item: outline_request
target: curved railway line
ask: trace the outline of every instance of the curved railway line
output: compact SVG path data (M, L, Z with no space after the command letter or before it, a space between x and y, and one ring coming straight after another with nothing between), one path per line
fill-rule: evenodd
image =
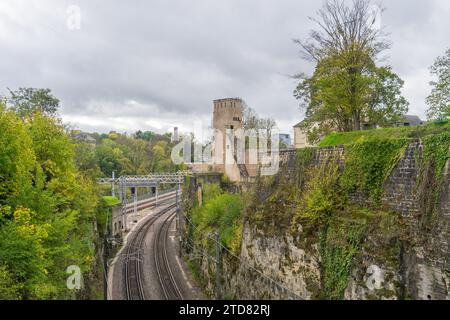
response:
M130 242L126 245L127 247L125 251L126 257L124 265L124 273L126 300L146 300L145 293L142 269L143 261L143 252L144 248L143 246L145 238L151 226L162 216L170 212L169 216L173 219L174 213L174 208L176 208L176 204L172 204L162 210L150 218L137 230L135 235L133 235ZM158 236L164 226L164 222L158 232ZM167 253L165 253L166 257Z
M183 296L174 276L169 262L167 248L168 235L170 227L176 215L175 212L168 215L165 218L157 232L156 237L154 241L154 251L153 249L155 266L157 273L158 277L165 299L170 300L183 300Z

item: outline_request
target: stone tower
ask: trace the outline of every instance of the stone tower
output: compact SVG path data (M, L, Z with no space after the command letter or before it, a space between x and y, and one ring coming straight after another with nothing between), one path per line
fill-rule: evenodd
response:
M226 173L231 180L236 181L240 179L239 169L232 159L227 159L227 153L229 158L233 157L235 140L234 136L230 136L227 140L227 129L231 129L233 132L239 129L242 129L243 105L243 100L239 98L226 98L222 99L214 100L213 121L213 129L216 130L216 139L220 139L222 141L216 141L216 147L213 151L213 156L216 170Z

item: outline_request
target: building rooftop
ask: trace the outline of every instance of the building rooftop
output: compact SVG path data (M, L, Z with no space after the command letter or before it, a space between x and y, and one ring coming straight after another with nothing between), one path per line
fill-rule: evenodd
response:
M402 119L398 122L405 121L403 122L408 122L412 124L417 124L415 125L423 124L423 121L416 115L404 115L400 118Z
M92 136L87 133L83 132L78 132L73 135L74 138L79 140L83 140L87 142L94 143L96 142L96 139L92 137Z
M396 122L399 123L405 122L409 123L411 125L420 125L424 123L424 121L420 119L417 115L402 115L399 121ZM293 126L295 129L295 127L299 127L303 124L305 120L300 121L300 122Z
M294 127L299 127L303 124L305 120L303 120L301 121L292 127L296 128Z

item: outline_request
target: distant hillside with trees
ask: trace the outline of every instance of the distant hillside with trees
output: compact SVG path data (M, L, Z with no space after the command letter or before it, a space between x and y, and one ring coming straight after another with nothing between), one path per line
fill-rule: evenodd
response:
M76 143L76 162L82 170L89 172L92 177L111 177L114 170L116 177L123 175L140 175L147 174L151 172L173 172L182 169L181 166L173 164L171 157L171 151L173 146L170 133L163 134L159 134L149 131L138 131L133 134L119 133L112 131L107 134L91 133L90 136L95 139L94 143L74 138L74 143ZM72 137L74 137L78 131L72 131Z

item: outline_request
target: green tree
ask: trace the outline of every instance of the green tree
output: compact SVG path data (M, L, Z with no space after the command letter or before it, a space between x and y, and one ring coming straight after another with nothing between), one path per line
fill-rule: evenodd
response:
M97 138L98 143L95 147L95 159L100 170L102 176L111 176L113 170L117 176L126 174L137 175L147 174L151 172L176 171L182 167L173 164L171 160L171 150L172 146L170 134L159 134L148 131L138 131L132 135L123 134L116 132L111 132L107 135L91 134ZM81 163L86 163L87 158L84 160L80 159ZM90 162L90 166L94 165ZM77 160L80 157L76 156Z
M0 265L0 300L17 300L21 298L20 291L20 285L18 285L16 281L13 277L11 273L7 268L8 267L4 266Z
M121 149L119 148L117 143L110 139L104 139L101 144L97 146L96 151L95 151L98 164L104 176L111 176L114 170L118 176L124 171L124 166L127 161Z
M149 171L150 164L148 152L149 150L149 143L145 140L135 139L131 139L129 147L129 158L131 163L132 169L132 174L147 174Z
M64 131L64 127L59 119L47 116L37 111L34 116L33 123L29 125L29 132L33 142L33 148L35 152L37 162L41 165L43 172L47 175L47 179L50 180L54 176L63 176L62 172L71 172L75 171L74 154L74 149L70 141L68 136Z
M125 135L121 135L116 141L126 161L125 160L126 167L123 168L122 173L127 174L139 175L140 174L146 174L149 172L150 162L150 143L146 140Z
M33 143L33 148L36 154L37 168L35 175L35 189L29 201L22 204L36 212L35 220L41 224L48 224L48 237L44 240L45 251L52 264L48 271L53 286L57 287L56 291L60 294L67 292L64 283L66 277L65 270L68 265L74 264L85 270L89 270L92 266L92 243L94 239L93 224L95 220L95 214L96 206L99 200L91 180L78 171L75 161L74 147L71 143L69 137L59 119L50 117L37 113L34 117L33 122L29 123L29 133Z
M143 131L139 130L135 133L135 137L138 139L147 140L145 141L150 141L157 135L153 132L151 131L147 131L141 132Z
M300 101L300 105L305 111L305 120L302 127L311 133L314 132L319 135L327 133L332 130L342 131L361 130L363 122L382 125L392 122L400 115L407 111L408 105L406 99L401 96L401 88L404 82L387 66L379 68L376 64L376 59L378 54L389 47L381 30L374 27L378 12L372 10L373 6L371 0L354 0L353 5L349 7L345 5L344 1L327 1L318 13L318 18L310 18L319 25L319 30L311 30L310 41L295 40L301 47L305 59L316 62L315 70L312 76L301 74L297 76L300 81L293 95Z
M94 252L93 242L97 239L94 230L96 208L99 198L95 191L93 181L78 169L75 163L74 147L59 119L47 116L39 112L34 113L32 121L22 120L12 111L0 106L0 194L0 260L2 269L0 273L0 294L12 298L19 294L20 298L41 299L74 297L65 286L66 268L70 265L77 265L86 273L92 272ZM4 288L12 280L14 284L12 291Z
M17 112L17 114L23 118L33 116L37 112L39 112L51 116L55 116L59 108L60 101L51 94L51 89L22 88L18 88L20 89L13 91L9 89L10 95L8 100L11 106L11 108Z
M35 167L35 154L32 148L32 141L29 136L28 131L24 123L11 111L6 110L6 107L0 103L0 196L0 203L12 204L27 196L33 183L32 179L33 177L32 172Z
M90 143L83 141L76 141L74 145L75 147L75 161L77 166L80 171L85 173L88 176L94 179L101 177L102 173L98 164L96 156L96 146Z
M23 287L21 294L23 299L34 299L45 298L52 290L48 283L46 278L50 261L46 257L43 242L48 235L45 226L39 225L32 222L32 215L36 214L27 209L20 208L14 211L13 220L9 221L0 228L0 261L8 266L10 270L14 270L14 277L19 284ZM19 286L16 282L16 286Z
M170 158L169 146L167 141L160 141L152 147L151 172L163 172L172 171L173 166L172 162Z
M400 77L393 72L391 67L387 66L375 68L371 83L369 85L369 97L366 102L365 106L368 108L362 110L371 125L390 126L396 122L400 116L405 114L408 112L409 102L402 96L401 92L404 82Z
M431 120L450 118L450 47L446 52L444 56L437 58L430 69L432 75L437 77L437 81L431 81L430 84L432 88L431 94L427 97L426 101L429 106L427 113L427 118Z

